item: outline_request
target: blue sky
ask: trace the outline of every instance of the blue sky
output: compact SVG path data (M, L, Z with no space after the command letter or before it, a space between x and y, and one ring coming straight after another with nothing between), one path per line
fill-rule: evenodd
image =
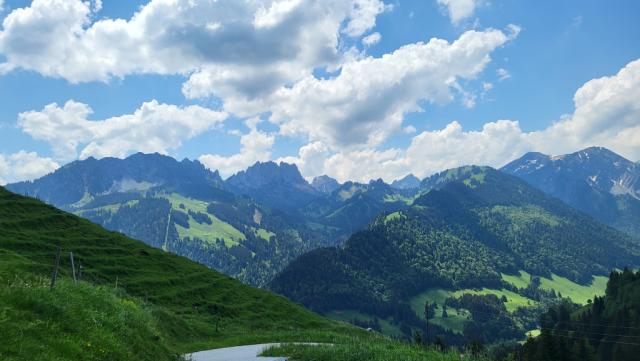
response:
M181 6L182 1L113 1L43 0L37 1L5 0L0 17L5 18L0 34L0 96L0 183L35 178L69 161L90 156L125 156L136 151L158 151L179 158L198 159L228 175L253 163L270 159L295 162L308 177L326 173L343 180L393 179L410 172L423 176L445 168L474 162L498 166L530 149L557 154L596 144L607 146L634 160L640 159L640 117L632 95L639 95L637 60L640 56L640 3L636 1L518 1L436 0L414 1L334 1L331 18L322 23L308 1L292 5L248 30L227 19L250 21L262 10L277 9L269 0L260 8L243 8L240 2L176 10L174 16L165 7ZM419 47L433 38L443 39L449 47ZM146 8L146 22L133 22L133 14ZM366 46L364 39L377 32L380 41ZM327 101L347 88L352 91L342 99ZM157 41L156 35L168 29L180 29ZM573 100L580 88L585 99L579 106ZM396 53L392 60L369 64L371 59L382 59ZM142 55L125 47L130 40L132 49L150 49ZM113 124L91 125L117 116ZM616 96L605 96L622 88L627 90ZM121 19L128 25L114 25L113 19ZM592 79L603 79L594 91ZM130 116L153 100L144 112ZM379 75L383 77L379 84L369 81ZM359 95L366 99L345 104ZM109 37L90 36L101 31ZM77 106L63 107L71 99ZM306 34L303 40L290 32ZM334 10L344 5L344 13Z

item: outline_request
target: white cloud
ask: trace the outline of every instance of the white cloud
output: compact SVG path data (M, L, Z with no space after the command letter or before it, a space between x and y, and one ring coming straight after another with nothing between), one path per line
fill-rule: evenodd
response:
M452 24L459 24L463 20L472 16L474 13L477 7L481 4L481 0L437 0L438 4L446 8L448 15L451 20Z
M451 102L457 95L465 106L474 106L476 96L459 85L457 81L474 79L490 60L490 53L517 35L517 27L508 27L506 33L498 30L468 31L452 43L439 39L407 45L379 58L367 57L353 48L341 48L341 36L360 37L375 27L377 15L392 8L379 0L332 0L312 2L297 0L231 1L151 0L129 19L94 19L102 3L76 0L34 0L29 7L14 10L4 19L0 39L0 51L8 61L0 66L0 73L19 68L33 70L47 76L64 78L72 82L102 81L137 73L182 74L189 78L181 88L188 98L219 97L225 110L241 117L249 117L264 113L272 113L268 120L280 126L281 135L301 135L311 142L320 141L330 148L375 146L402 127L402 119L407 112L419 111L424 104ZM37 138L50 141L59 157L72 157L81 145L81 156L122 153L140 143L146 149L168 150L180 141L159 139L155 142L129 141L113 132L103 135L87 122L90 111L86 105L70 103L67 110L54 106L49 111L58 118L55 124L65 135L55 132L43 132L25 125L24 129ZM324 79L315 78L312 71L319 68L336 71L339 75ZM377 37L374 32L364 40L372 42ZM189 134L177 138L189 138Z
M496 72L498 76L499 81L502 81L511 78L511 76L509 72L505 69L504 68L500 68L496 70Z
M545 146L556 153L566 152L578 147L597 145L608 147L632 159L640 158L640 98L640 59L629 63L615 75L591 80L578 89L574 96L575 110L573 114L562 119L543 131L534 133L537 144L550 143Z
M367 36L362 39L362 42L365 47L369 47L378 43L381 39L381 34L377 32L375 32Z
M393 9L393 5L385 5L382 1L376 0L354 0L351 5L350 19L347 25L342 31L350 36L359 36L375 26L377 16L382 13Z
M389 8L379 0L333 0L309 2L296 0L235 1L151 0L129 19L95 19L102 1L61 0L34 0L29 7L14 10L4 19L0 39L0 53L6 57L6 63L0 65L1 73L16 68L32 70L46 76L63 78L71 82L103 81L139 73L168 74L182 74L191 78L184 86L184 93L189 97L216 96L221 97L240 96L250 99L261 96L312 73L315 68L336 65L340 60L339 39L342 32L348 36L359 36L374 27L377 15Z
M371 179L380 178L390 181L411 172L421 177L449 168L470 164L486 165L499 167L529 151L538 151L549 154L564 154L594 145L605 146L632 160L640 159L640 102L640 58L628 64L615 75L591 80L576 91L574 98L575 111L542 131L523 132L517 121L503 120L487 123L479 130L464 130L458 122L452 122L442 129L433 131L425 131L416 135L406 149L395 148L383 150L373 148L324 153L321 159L314 159L314 168L305 167L307 158L301 155L290 160L302 165L303 174L308 177L324 174L328 174L342 181L349 180L367 181Z
M283 162L296 164L300 170L302 174L307 174L311 176L322 175L325 169L325 161L330 154L328 147L323 142L315 142L302 146L299 150L297 157L285 157L277 159L277 162Z
M243 170L256 162L269 160L271 156L271 150L275 141L275 135L263 132L253 127L249 133L242 135L240 139L241 147L240 152L236 154L227 157L215 154L205 154L199 157L199 161L209 168L219 170L223 177L227 177L241 170Z
M37 153L33 152L19 151L19 152L7 155L0 154L0 185L21 181L35 179L52 172L59 167L58 163L47 157L40 157Z
M403 132L406 134L412 134L416 133L417 129L412 125L409 125L403 128Z
M74 160L78 155L77 150L81 147L79 157L84 158L91 156L101 157L110 156L123 157L134 151L167 153L169 149L176 149L185 140L196 136L218 125L226 118L226 114L197 106L180 107L173 105L161 104L154 100L144 103L133 113L96 121L88 120L93 111L88 105L70 100L61 107L54 103L47 105L40 111L21 112L18 117L18 126L35 139L44 140L50 143L58 160Z
M373 148L339 152L327 155L322 163L322 167L314 166L315 173L309 174L305 166L306 158L290 159L301 166L304 175L309 177L327 173L341 181L354 180L365 182L371 179L382 178L387 181L391 181L409 173L422 177L445 169L467 164L475 164L499 166L529 150L528 143L517 122L505 120L485 124L481 131L464 131L458 122L452 122L443 129L434 131L425 131L415 136L406 149L393 148L384 150L378 150Z
M358 146L374 146L380 143L392 133L400 129L405 113L420 111L423 102L446 103L453 100L454 92L462 95L462 102L472 107L475 96L461 88L456 79L474 79L484 68L490 60L490 53L510 40L514 34L492 29L484 31L467 31L452 43L439 39L433 38L427 43L417 43L404 46L391 53L378 58L369 57L353 59L343 64L339 76L327 79L319 79L313 76L308 76L291 86L280 88L273 96L253 102L227 103L225 108L236 114L248 109L273 112L270 121L278 124L283 135L299 134L307 137L312 141L321 141L331 148Z
M486 92L487 91L491 91L489 90L493 89L493 84L488 82L483 82L482 84L484 92L485 91Z

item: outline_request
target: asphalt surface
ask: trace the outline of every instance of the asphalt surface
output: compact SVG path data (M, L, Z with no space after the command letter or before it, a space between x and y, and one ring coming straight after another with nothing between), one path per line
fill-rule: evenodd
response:
M259 354L266 348L272 345L278 345L276 344L259 344L255 345L251 345L217 349L202 351L186 355L187 360L198 361L285 361L287 358L279 357L258 357Z

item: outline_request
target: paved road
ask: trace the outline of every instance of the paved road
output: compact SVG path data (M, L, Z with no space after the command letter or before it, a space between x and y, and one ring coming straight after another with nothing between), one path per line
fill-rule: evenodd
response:
M287 359L280 357L257 357L266 347L277 344L260 344L254 345L242 346L210 350L198 352L192 354L186 355L188 360L199 361L283 361Z

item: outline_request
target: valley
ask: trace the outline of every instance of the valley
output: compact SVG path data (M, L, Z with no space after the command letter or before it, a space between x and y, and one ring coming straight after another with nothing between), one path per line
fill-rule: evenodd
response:
M640 1L367 0L0 0L0 361L639 361L640 353Z
M138 154L123 160L79 161L34 182L9 185L10 189L42 199L107 228L144 241L159 255L175 253L243 281L279 293L326 317L308 323L294 326L296 337L278 325L236 321L242 312L225 307L234 297L202 295L193 271L174 273L161 282L156 275L130 278L127 262L117 258L103 271L89 268L86 276L100 278L100 283L117 281L136 305L141 297L163 310L151 315L152 328L166 340L167 349L191 350L211 345L230 345L252 341L341 339L349 324L397 339L411 339L418 332L429 342L437 341L459 347L478 339L489 345L517 340L540 333L538 316L564 299L583 305L604 294L609 270L640 264L640 244L632 236L606 226L509 174L487 167L470 166L447 170L417 182L411 177L392 186L380 180L367 183L333 182L327 177L315 182L317 190L300 177L295 165L256 164L232 186L199 164L158 155ZM187 282L190 287L161 296L159 285ZM273 188L299 200L281 205L276 196L261 197ZM261 298L253 299L269 309L283 307ZM202 307L228 316L206 316L199 311ZM85 188L84 193L65 194L59 190ZM191 174L189 178L175 178L174 169ZM173 325L166 335L165 322L182 326L177 334ZM74 251L84 261L92 262L80 248ZM24 252L22 246L5 248L5 252ZM217 336L205 323L225 330ZM63 287L76 287L63 280ZM194 299L183 297L193 291ZM145 301L136 307L146 309Z

